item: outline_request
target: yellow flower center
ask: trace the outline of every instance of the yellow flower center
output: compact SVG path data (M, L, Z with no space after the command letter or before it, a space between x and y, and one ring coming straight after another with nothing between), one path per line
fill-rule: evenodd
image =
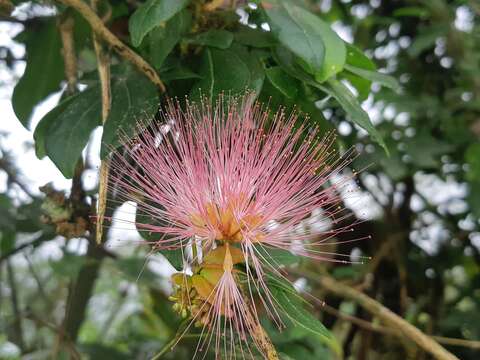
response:
M215 230L214 240L233 242L238 242L242 241L242 233L245 231L250 231L262 223L263 217L256 214L247 214L240 218L234 217L234 210L239 208L240 203L246 196L241 196L233 199L223 208L214 203L210 202L206 204L203 212L191 216L191 220L193 225L194 231L200 236L205 236L210 228ZM261 241L263 235L258 231L252 238L257 241Z

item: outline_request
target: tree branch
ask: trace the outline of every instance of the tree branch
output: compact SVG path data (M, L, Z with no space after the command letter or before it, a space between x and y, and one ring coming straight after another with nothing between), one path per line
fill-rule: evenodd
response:
M342 320L350 322L365 330L373 332L380 333L386 335L398 336L402 336L402 334L392 328L372 323L363 319L344 313L322 302L319 309L337 317ZM480 349L480 341L469 340L439 336L432 336L431 337L440 343L446 345L464 347L472 349Z
M85 3L81 0L58 0L64 4L70 6L79 12L86 20L90 25L93 31L116 51L121 56L132 63L152 81L163 93L166 90L164 85L155 71L144 59L128 47L111 32L104 24L97 14Z
M436 358L442 360L460 360L455 356L444 348L436 341L409 323L375 300L355 289L338 281L331 277L325 274L320 275L316 274L306 274L302 270L301 275L307 277L321 286L328 291L338 296L350 299L356 302L365 309L394 329L417 344L421 348L431 354Z
M11 293L11 299L13 312L14 316L13 333L14 338L13 342L17 344L22 351L25 350L25 343L23 338L23 334L22 319L17 295L17 291L16 282L14 276L14 271L11 264L10 259L7 263L7 275Z
M63 46L62 51L64 62L65 70L65 74L67 81L67 89L68 93L73 94L76 92L77 70L77 59L75 54L74 33L73 35L74 23L74 19L67 12L61 19L59 23L59 28Z
M65 317L63 325L64 331L72 342L75 342L81 325L85 318L88 302L92 294L95 282L98 276L101 262L106 253L100 250L102 249L90 241L87 252L85 263L80 270L76 280L72 286L68 296Z
M108 117L111 106L110 68L109 58L107 53L103 49L97 35L94 32L93 39L94 48L97 60L99 77L101 85L102 103L102 123L104 124ZM107 198L107 187L109 171L109 167L108 160L106 159L101 161L99 176L99 193L97 203L96 232L96 243L99 244L102 242L103 234L103 225L106 208ZM97 8L98 0L91 0L91 4L93 11L97 12Z

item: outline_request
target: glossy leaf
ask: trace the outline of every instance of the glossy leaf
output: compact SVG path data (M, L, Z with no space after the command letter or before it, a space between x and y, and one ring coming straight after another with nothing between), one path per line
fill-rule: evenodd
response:
M265 69L265 73L268 79L272 84L274 86L284 95L289 98L295 98L298 92L299 84L297 80L293 78L283 71L281 67L277 66Z
M155 28L171 18L180 11L188 4L189 0L149 0L140 6L129 19L129 27L132 43L136 48L141 44L144 37Z
M329 25L317 16L300 7L294 5L287 1L280 0L271 3L267 1L263 2L265 11L270 24L272 28L272 32L278 39L281 43L289 49L302 60L299 64L303 65L304 69L315 77L316 81L321 83L342 70L346 59L346 48L342 39L331 29Z
M164 61L169 54L180 40L182 36L190 29L191 23L191 14L185 10L177 14L162 26L157 27L149 33L148 38L151 62L157 69L161 68Z
M270 32L264 31L260 29L262 28L254 29L244 26L239 30L235 32L235 39L238 43L249 46L253 47L262 48L266 48L274 46L276 42Z
M322 34L317 24L322 21L316 16L303 9L284 1L279 0L277 1L263 1L262 4L273 35L286 47L305 62L307 71L312 74L320 72L324 63L325 55L325 46Z
M388 150L380 134L371 121L368 115L348 88L340 81L333 79L329 79L326 86L318 85L319 88L336 99L349 116L350 120L364 129L372 136L374 140L378 142L388 154Z
M53 19L50 19L40 22L37 29L33 30L27 30L22 34L25 42L27 62L24 73L16 85L12 97L12 105L16 115L24 127L28 128L31 116L35 106L53 92L60 90L60 83L64 76L63 63L63 58L61 54L61 42L58 30Z
M203 55L202 64L198 74L203 77L198 83L193 86L193 97L198 97L199 92L213 100L222 92L233 94L239 93L249 89L254 89L258 94L263 83L264 74L257 58L249 54L247 50L241 47L223 50L211 48L206 48Z
M293 254L289 251L283 249L275 248L264 246L257 246L256 250L261 261L276 268L283 265L288 266L299 262L299 257Z
M297 294L292 293L292 291L287 291L282 287L273 286L270 290L284 316L283 319L288 325L286 326L298 326L317 336L319 340L323 342L339 355L343 352L341 347L333 335L320 321L304 308L304 302L301 297Z
M40 138L44 138L45 151L48 156L67 179L73 177L74 171L77 161L80 157L82 152L88 141L91 133L95 127L101 125L101 98L99 86L94 86L81 93L74 96L66 103L59 104L60 109L55 108L42 119L41 123L45 121L47 124L38 126L45 126L48 130L42 129L43 133ZM39 139L39 133L37 133L37 139Z
M109 115L104 125L104 129L102 139L102 149L101 154L102 158L107 155L111 149L116 147L120 144L119 137L119 131L128 136L134 134L138 121L149 121L158 108L158 97L156 87L142 74L130 67L124 69L120 69L118 74L112 78L111 88L112 100Z
M369 80L373 82L376 82L384 86L393 89L391 90L399 91L401 87L398 81L394 77L375 71L368 70L353 66L346 64L345 69L361 77Z
M42 118L35 128L33 136L35 141L35 148L36 156L40 159L44 158L47 155L45 147L45 138L47 135L50 127L56 120L65 110L71 102L76 100L76 96L72 96L67 98L62 101Z
M228 31L219 29L213 29L206 32L195 35L186 39L187 43L193 44L213 47L221 49L225 49L229 48L232 43L234 37L232 33Z

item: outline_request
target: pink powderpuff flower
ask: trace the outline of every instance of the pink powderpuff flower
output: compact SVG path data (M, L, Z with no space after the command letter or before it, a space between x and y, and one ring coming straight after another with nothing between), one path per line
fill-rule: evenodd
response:
M122 135L123 150L115 152L111 159L111 174L121 200L137 202L137 211L150 221L136 221L137 230L163 235L153 244L155 249L185 249L187 245L200 248L192 262L201 263L200 254L207 255L212 249L227 245L241 249L248 279L247 294L258 293L267 313L281 326L281 321L265 279L265 268L280 275L275 259L268 255L268 249L282 249L317 260L333 260L333 253L321 249L342 232L351 231L351 226L327 226L344 219L344 211L340 206L339 188L343 183L332 185L330 180L350 163L352 155L350 151L340 158L336 153L333 134L322 137L318 128L301 122L296 113L288 115L282 110L274 113L254 100L252 94L237 98L223 97L212 107L206 100L197 106L188 102L183 109L177 102L170 101L160 116L160 121L138 125L137 135L132 138ZM243 333L252 333L251 328L258 321L255 306L246 304L241 294L231 270L228 266L211 291L211 327L233 320L229 329ZM306 218L317 226L304 226ZM221 315L230 320L220 320ZM233 316L224 316L231 311Z

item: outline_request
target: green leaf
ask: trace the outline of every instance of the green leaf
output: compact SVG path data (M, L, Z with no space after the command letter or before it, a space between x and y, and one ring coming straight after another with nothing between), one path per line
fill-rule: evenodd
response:
M346 64L345 69L361 77L369 80L373 82L376 82L384 86L393 89L391 90L399 91L401 87L398 81L394 77L375 71L368 70L353 66Z
M117 76L112 77L111 89L112 97L111 108L107 119L104 125L104 129L102 139L101 157L103 158L108 154L111 149L116 147L120 144L119 135L119 130L124 134L131 137L135 132L138 121L150 120L158 109L158 97L156 87L142 74L131 67L123 67L122 65Z
M76 100L76 96L72 96L67 98L62 101L42 118L35 128L33 136L35 141L35 148L36 156L40 159L44 158L47 155L45 145L45 138L48 133L50 127L56 120L61 113L64 112L67 107L71 102Z
M270 32L263 31L261 28L253 29L249 27L243 26L235 34L235 39L238 43L249 46L253 47L262 48L266 48L271 47L275 44L275 40L272 36Z
M55 108L41 120L48 124L41 125L48 129L48 132L44 129L40 131L44 139L45 152L67 179L73 177L74 171L77 161L80 157L82 152L88 141L92 130L97 126L101 125L101 96L99 86L94 86L74 96L66 102L62 102L59 109ZM37 139L40 137L37 132Z
M255 247L256 251L257 251L258 255L262 262L269 264L275 268L276 268L280 265L284 265L286 266L294 264L299 262L299 257L286 250L278 248L274 248L260 245Z
M140 45L145 35L155 28L171 18L180 11L188 4L189 0L149 0L139 7L132 15L129 20L129 27L132 43L136 48Z
M331 29L329 25L317 16L300 7L294 5L284 0L278 0L273 4L265 1L263 4L272 29L272 33L277 37L279 41L283 44L302 60L300 63L310 74L314 75L316 81L321 83L342 70L346 60L346 48L342 39Z
M341 355L342 353L342 349L333 334L317 319L308 311L304 308L302 299L300 298L298 294L294 294L290 291L286 291L282 288L278 287L271 287L271 292L273 297L279 306L284 315L283 319L287 326L298 326L317 336L319 340L331 348L336 354Z
M188 11L183 10L170 19L164 26L159 26L149 33L148 38L151 62L157 69L160 69L164 61L184 34L190 29L191 23L191 15Z
M384 149L388 154L388 150L380 134L373 125L367 113L363 109L355 97L343 83L335 79L332 78L327 81L327 86L317 85L317 87L333 97L334 97L349 116L351 121L352 121L367 131Z
M183 254L181 249L176 249L172 250L155 250L164 256L176 270L180 271L183 267ZM163 221L157 218L153 218L148 212L144 212L140 203L137 208L136 217L136 224L144 224L157 225L161 226L166 224ZM151 243L158 241L161 239L167 239L168 235L162 233L146 231L144 230L139 232L142 238ZM158 204L152 203L151 206L161 207Z
M298 92L299 85L298 81L290 76L279 66L274 67L266 68L265 73L268 79L272 84L276 88L284 95L289 98L295 98Z
M222 92L233 94L241 93L248 89L251 89L259 93L263 83L264 75L261 65L258 60L253 54L248 52L244 47L240 46L224 50L210 48L206 48L204 52L199 74L202 78L193 88L192 97L198 97L200 91L209 98L213 100Z
M213 29L206 32L195 35L184 40L188 43L193 44L213 47L221 49L226 49L230 47L234 38L233 34L229 31L218 29Z
M375 70L376 66L374 62L369 58L359 49L355 46L350 44L346 44L347 48L346 64L359 68L369 70Z
M201 78L201 76L191 70L190 69L183 66L179 66L179 67L174 68L167 71L160 74L162 80L168 82L168 81L177 80L193 79L197 78Z
M320 19L307 11L284 1L276 0L271 2L263 1L262 4L272 33L280 42L297 56L306 62L308 72L312 74L319 72L324 64L325 54L325 47L323 37L318 26Z
M12 105L16 115L24 127L28 128L30 119L35 106L50 94L55 91L60 90L60 83L64 76L63 63L63 58L61 54L61 42L59 33L53 19L49 19L45 21L40 21L34 30L25 30L22 34L25 41L27 62L24 74L15 86L12 97Z

